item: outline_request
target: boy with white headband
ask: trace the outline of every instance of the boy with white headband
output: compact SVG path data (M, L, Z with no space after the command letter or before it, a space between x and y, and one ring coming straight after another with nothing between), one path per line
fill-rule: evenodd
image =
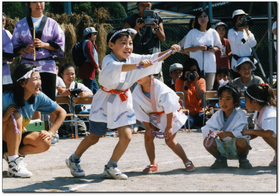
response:
M109 55L105 56L102 63L102 69L99 75L99 82L102 88L98 90L93 99L89 120L89 127L90 135L83 140L73 154L66 161L67 166L70 168L71 174L75 177L80 177L85 175L79 164L81 155L91 146L97 143L100 137L101 136L106 134L107 129L118 129L119 137L119 141L115 148L111 157L104 169L103 175L105 178L124 179L128 179L127 175L123 174L117 167L117 163L127 148L132 136L131 125L136 123L135 113L133 109L130 87L139 79L151 74L158 73L161 69L161 62L152 63L152 61L162 56L161 60L163 60L170 55L165 55L166 51L149 55L139 55L131 53L133 49L132 34L137 32L133 29L125 29L122 27L116 27L109 32L107 36L107 42L109 47L112 51ZM176 52L180 49L179 45L172 45L170 49Z

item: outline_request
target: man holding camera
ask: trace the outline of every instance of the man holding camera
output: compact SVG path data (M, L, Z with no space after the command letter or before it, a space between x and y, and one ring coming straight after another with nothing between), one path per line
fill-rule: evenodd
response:
M128 28L134 28L137 32L133 39L133 53L140 54L151 54L162 51L161 50L160 45L160 42L164 42L165 40L165 35L163 26L162 19L158 14L151 11L152 6L152 2L137 2L137 8L138 6L139 13L128 16L125 20L125 27ZM154 13L152 17L150 19L150 13ZM148 12L145 10L149 10ZM145 14L143 13L146 12Z
M233 28L229 30L228 34L228 38L232 52L232 59L231 68L236 67L237 63L237 60L241 57L249 57L254 62L250 52L252 52L251 48L255 46L257 42L256 41L254 36L249 30L249 26L252 25L252 22L245 12L241 9L240 9L233 11L232 18ZM235 78L239 76L236 72L232 72L233 77Z

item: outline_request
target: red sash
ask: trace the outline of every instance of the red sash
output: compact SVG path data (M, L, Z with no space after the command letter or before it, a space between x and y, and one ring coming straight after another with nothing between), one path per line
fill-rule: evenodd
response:
M119 95L122 102L126 101L128 97L126 94L126 92L130 89L127 89L123 91L119 90L115 90L113 89L108 91L106 90L105 89L102 85L101 88L104 92L105 92L113 94L118 94Z

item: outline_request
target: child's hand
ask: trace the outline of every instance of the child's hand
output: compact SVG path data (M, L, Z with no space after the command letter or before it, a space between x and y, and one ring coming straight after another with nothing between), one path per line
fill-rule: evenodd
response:
M224 131L220 131L217 135L218 136L221 138L223 138L227 137Z
M52 138L52 134L49 132L45 130L41 130L43 131L40 131L38 138L38 139L43 140L48 139L46 140L50 140Z
M2 121L5 122L9 119L10 116L16 112L16 110L15 105L10 105L6 110L4 113Z
M164 134L164 137L165 135L166 139L170 139L168 138L172 137L172 128L170 128L166 127Z
M242 135L248 135L252 134L250 129L244 129L241 131Z
M174 53L180 51L181 48L180 45L176 44L174 44L169 48L172 50L174 50Z
M154 64L151 62L153 61L145 59L143 60L139 63L139 65L143 65L142 69L143 68L146 68Z
M65 91L65 87L57 86L56 87L57 91L61 93L64 91Z

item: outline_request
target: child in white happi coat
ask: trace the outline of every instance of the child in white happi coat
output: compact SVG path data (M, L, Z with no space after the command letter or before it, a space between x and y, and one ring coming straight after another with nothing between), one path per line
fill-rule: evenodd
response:
M83 140L78 147L73 155L66 159L66 163L74 177L80 177L85 175L79 164L81 155L91 146L95 144L99 141L100 136L106 134L107 128L112 129L118 129L119 137L119 141L116 146L110 159L104 169L103 176L107 178L124 179L128 179L128 177L117 168L117 163L127 148L132 136L131 124L132 125L136 123L135 113L133 109L132 98L130 88L136 81L145 76L157 73L161 70L162 63L157 61L153 64L152 60L157 60L160 56L162 61L170 55L165 52L169 52L170 50L150 55L141 55L133 54L133 34L138 33L133 29L127 29L116 27L111 30L107 36L107 42L109 47L112 51L110 55L105 56L102 63L102 69L99 75L99 83L101 84L101 88L96 93L93 99L89 120L89 127L90 135ZM170 49L176 52L180 49L180 45L172 45ZM137 65L143 65L142 68Z
M153 131L159 131L165 138L166 143L173 151L176 154L181 158L186 168L186 171L193 171L195 168L193 164L187 157L181 145L177 143L175 139L177 131L186 123L187 117L183 112L181 107L179 103L179 98L173 90L160 81L153 78L153 75L147 76L137 81L138 84L135 88L133 92L133 106L136 116L137 120L142 121L146 129L145 136L145 146L146 150L150 163L143 171L143 173L148 173L153 172L158 170L158 165L155 158L155 150L154 139L157 133Z
M246 89L245 94L245 103L249 111L255 111L253 118L253 121L255 125L254 129L244 129L242 133L245 134L249 134L252 140L257 137L262 137L267 144L275 151L275 155L273 159L268 166L277 166L276 158L277 148L277 130L276 123L277 125L276 118L276 101L272 90L266 82L261 84L255 84L251 85Z
M227 81L220 80L220 86L218 90L219 103L221 110L219 110L207 121L205 126L201 128L204 139L203 144L206 150L216 158L216 161L211 165L211 169L227 168L227 159L239 159L239 168L249 169L253 167L252 166L247 158L247 155L250 149L249 142L250 136L242 136L242 131L247 125L246 114L242 109L238 108L240 101L240 94L238 89L233 85Z

